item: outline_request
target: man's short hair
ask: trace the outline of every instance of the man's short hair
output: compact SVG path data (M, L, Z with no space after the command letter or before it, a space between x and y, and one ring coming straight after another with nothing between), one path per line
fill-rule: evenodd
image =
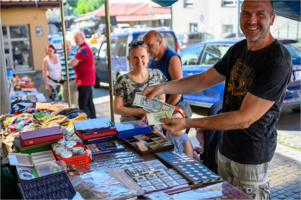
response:
M83 32L79 31L78 31L74 33L78 33L80 37L85 38L85 34Z

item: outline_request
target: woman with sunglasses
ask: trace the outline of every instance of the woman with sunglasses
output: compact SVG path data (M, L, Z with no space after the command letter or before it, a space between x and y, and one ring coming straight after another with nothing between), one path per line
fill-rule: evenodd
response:
M133 103L136 93L142 93L143 89L149 86L163 83L167 80L161 71L157 69L152 69L146 68L149 60L147 50L145 45L143 41L134 41L129 44L129 55L127 58L129 62L132 67L132 71L126 74L119 76L116 81L114 87L114 96L115 94L114 103L114 113L122 115L120 120L121 122L139 120L144 120L147 112L142 108L133 106ZM164 102L165 100L165 95L160 95L159 99Z
M131 42L129 45L129 55L127 58L133 69L127 74L118 77L116 82L114 86L114 110L115 114L119 114L122 115L120 120L121 122L137 120L144 120L147 112L142 108L135 107L133 103L136 93L141 93L143 89L151 85L160 84L167 81L167 79L159 69L154 69L146 68L148 61L148 55L147 51L146 46L143 41L138 41L136 42ZM160 137L166 139L170 141L175 145L175 149L181 152L183 152L192 157L193 157L193 150L191 142L187 134L185 134L181 131L176 132L172 134L168 131L166 135L163 135L161 126L155 126L153 133L154 133ZM165 95L158 97L161 101L165 102Z

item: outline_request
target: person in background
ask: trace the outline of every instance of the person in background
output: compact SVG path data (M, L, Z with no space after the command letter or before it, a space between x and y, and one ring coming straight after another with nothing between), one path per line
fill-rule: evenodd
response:
M119 76L115 84L114 89L114 112L121 115L121 122L128 121L139 120L144 119L146 113L149 113L142 108L138 108L133 105L134 98L136 93L141 93L145 87L158 84L163 83L167 80L161 71L157 69L146 68L148 61L148 56L147 52L146 47L143 41L134 41L129 44L129 55L127 58L133 69L133 70L126 74ZM160 132L162 129L160 125L153 128L153 132L159 136L171 142L175 145L175 149L181 152L183 152L192 157L192 145L190 140L187 134L185 134L181 131L172 134L168 132L166 137ZM165 102L165 95L158 96L161 101Z
M90 42L88 42L92 45L93 44L97 44L98 42L94 34L93 34L90 39Z
M68 66L69 78L70 91L71 103L77 107L78 107L78 96L77 85L76 81L75 70L70 66ZM63 53L60 57L61 67L61 81L63 81L63 83L61 83L61 88L63 100L68 102L68 91L66 79L67 79L66 73L65 62L65 56ZM74 51L73 53L72 50L72 46L69 40L66 41L67 57L67 64L75 55ZM64 49L64 44L62 41L62 49Z
M129 44L129 55L127 58L133 69L133 70L126 74L119 76L114 86L114 113L122 115L120 120L121 122L139 120L144 120L145 116L148 112L142 108L134 106L133 104L136 93L141 93L145 87L156 84L164 83L166 79L159 69L150 69L146 68L148 61L148 56L147 51L145 45L143 41L134 41ZM165 95L160 95L160 100L164 102L165 100Z
M56 54L56 50L53 45L49 44L46 47L46 52L47 56L44 58L43 63L43 77L45 84L45 89L47 90L49 99L53 101L58 100L60 100L58 94L60 91L60 86L59 82L58 82L61 76L61 68L60 59L58 54Z
M83 32L74 32L74 39L75 43L79 46L78 50L74 58L73 58L67 63L75 69L76 80L78 85L79 98L78 99L79 108L85 111L89 118L96 118L95 106L94 105L93 100L92 87L95 83L95 70L94 59L92 51L85 41L85 36Z
M151 30L144 35L143 40L147 47L147 50L149 54L149 55L154 58L149 62L147 67L153 69L158 69L165 75L168 80L168 81L175 80L179 79L183 77L181 61L179 55L174 51L168 47L164 46L161 34L157 31L155 30ZM166 103L170 104L171 105L178 105L183 99L181 94L174 94L170 95L166 95Z

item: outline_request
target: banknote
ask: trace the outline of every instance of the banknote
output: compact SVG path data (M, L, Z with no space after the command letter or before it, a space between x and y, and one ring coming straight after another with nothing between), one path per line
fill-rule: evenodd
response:
M138 106L143 108L145 110L152 113L164 112L168 112L172 115L175 108L174 106L161 102L158 98L150 100L149 102L146 102L146 97L141 95L141 94L136 93L135 96L133 104L134 106Z
M171 116L170 112L160 112L156 113L150 113L146 114L147 116L149 126L150 125L164 124L160 121L162 118L166 118L170 119L172 118L172 114Z
M152 111L153 112L159 112L162 106L160 103L160 100L156 98L151 100L148 102L146 102L146 96L143 96L139 94L135 94L135 99L134 97L133 105L136 106L142 107Z
M159 102L163 105L162 106L159 112L168 112L172 115L174 111L175 107L171 105L161 102Z

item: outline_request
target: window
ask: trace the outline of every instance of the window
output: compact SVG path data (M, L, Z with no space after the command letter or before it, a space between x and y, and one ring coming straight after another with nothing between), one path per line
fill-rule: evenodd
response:
M225 7L236 7L237 5L237 0L222 0L222 6ZM243 1L241 0L240 3L241 5Z
M198 62L200 54L202 51L204 47L202 44L201 46L197 46L184 51L180 54L181 60L183 66L188 65L198 65Z
M198 30L197 23L190 23L189 26L189 31L192 32L198 32Z
M107 43L105 42L103 42L100 49L99 54L99 58L101 59L105 59L106 57Z
M184 8L193 8L194 6L194 0L184 0Z
M103 42L99 50L99 51L98 55L100 59L105 59L107 55L107 42ZM111 54L113 57L115 53L116 39L112 39L111 42Z
M126 56L127 42L127 38L129 37L119 37L117 47L117 54L115 55L120 56Z
M233 25L222 25L222 29L223 33L233 33Z
M217 63L226 53L230 47L230 45L207 45L206 48L204 56L203 55L202 65L213 65Z
M6 60L9 67L15 71L24 71L32 69L33 64L32 61L32 52L30 38L29 25L15 25L11 26L7 25L9 26L4 26L2 27L4 43L5 53Z

